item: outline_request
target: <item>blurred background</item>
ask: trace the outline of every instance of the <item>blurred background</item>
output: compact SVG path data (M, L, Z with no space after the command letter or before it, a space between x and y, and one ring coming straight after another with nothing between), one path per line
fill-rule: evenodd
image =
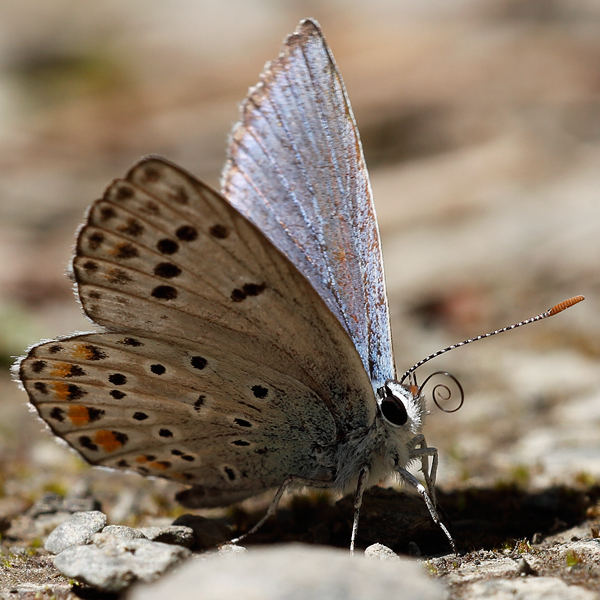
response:
M43 490L70 491L84 480L92 486L167 490L168 484L88 469L53 440L27 408L26 395L10 380L9 366L32 342L90 328L76 301L65 273L85 208L144 154L160 153L217 187L229 133L248 87L256 83L265 62L277 55L282 40L306 16L319 20L343 74L362 137L381 227L398 371L443 346L535 315L571 295L586 294L586 302L551 320L452 352L431 367L452 370L466 389L466 405L456 414L443 414L434 407L425 431L429 444L441 448L439 483L446 488L514 482L534 488L556 483L588 484L600 477L600 168L600 4L593 0L220 0L103 0L2 0L0 7L0 461L0 514L19 511ZM122 514L135 503L130 495L121 501Z

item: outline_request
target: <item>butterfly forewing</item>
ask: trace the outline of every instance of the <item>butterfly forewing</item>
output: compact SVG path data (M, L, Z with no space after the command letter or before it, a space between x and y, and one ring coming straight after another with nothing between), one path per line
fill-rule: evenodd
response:
M312 21L304 21L295 33L286 40L282 54L265 68L258 86L251 90L242 107L242 119L233 132L228 161L223 176L223 191L231 203L261 229L307 278L350 335L375 388L395 376L391 344L391 337L378 231L369 182L357 129L341 77L318 26Z
M35 346L22 362L20 374L34 406L53 431L79 451L89 462L201 484L206 492L206 505L225 504L281 483L289 475L332 481L334 466L319 463L324 448L335 446L342 435L366 429L374 421L375 405L369 379L345 330L304 276L254 225L232 208L224 198L177 167L157 158L143 160L122 180L116 180L90 210L88 220L79 235L74 266L79 295L87 315L111 333L88 334Z
M345 347L346 335L323 305L319 296L297 269L261 233L218 194L177 167L159 159L147 159L131 170L125 182L117 180L90 212L88 223L80 232L74 265L79 294L86 313L96 322L111 329L125 328L197 341L206 338L214 342L240 345L256 362L277 360L297 378L310 380L312 386L337 413L336 403L342 403L342 414L355 415L360 423L368 422L367 415L375 409L362 400L353 407L352 390L347 397L341 397L340 390L349 384L363 393L364 377L353 363L355 353ZM176 214L169 212L164 205L173 206L174 198L184 197L183 209L175 204ZM196 238L182 240L176 235L182 230L195 232ZM150 197L157 207L152 216L145 213ZM348 366L340 368L339 361L343 353L349 356Z

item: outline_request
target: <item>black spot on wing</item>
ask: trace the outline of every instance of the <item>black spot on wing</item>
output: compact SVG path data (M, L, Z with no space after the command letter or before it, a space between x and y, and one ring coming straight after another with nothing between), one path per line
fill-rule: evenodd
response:
M226 239L229 235L229 228L221 224L214 224L209 230L210 234L214 237L218 239Z
M86 360L92 361L96 361L103 360L107 358L107 354L103 350L98 347L88 343L85 347L86 353Z
M130 198L134 196L134 192L132 188L126 184L121 183L118 188L115 196L117 200L125 200Z
M129 243L121 243L116 245L115 256L118 259L125 260L139 257L139 252L137 248L133 244Z
M267 397L268 393L268 389L260 385L256 385L251 388L253 393L256 398L263 399Z
M40 393L44 395L48 395L48 389L46 383L37 381L39 382L34 382L34 389Z
M72 364L74 365L70 365L69 370L68 372L63 375L67 378L72 377L78 377L85 376L86 374L82 367L78 365Z
M143 177L145 181L152 183L158 182L161 176L160 170L154 167L148 165L144 167L143 173Z
M166 279L174 278L179 276L182 272L180 267L172 263L167 262L163 262L158 264L154 268L154 274L159 277Z
M162 300L172 300L177 298L178 294L177 289L171 286L161 285L157 286L152 290L151 295L156 298Z
M182 241L189 242L194 241L198 236L198 232L196 228L189 225L185 225L178 228L175 233L177 238Z
M116 343L119 343L123 345L134 347L140 347L144 345L142 342L134 338L128 337Z
M100 209L100 222L104 223L116 217L116 212L113 207L109 206L102 206Z
M160 215L160 209L159 205L152 201L147 201L141 209L141 213L142 212L156 216Z
M87 239L88 248L93 251L97 250L105 241L105 237L102 233L98 232L93 232Z
M50 413L50 418L53 418L52 419L60 422L64 421L64 411L62 408L58 407L54 407Z
M98 446L94 443L92 441L90 437L86 436L81 436L78 438L78 442L81 447L92 451L96 451L98 450Z
M260 295L266 288L266 284L247 283L242 286L242 288L235 288L231 293L230 297L232 301L237 302L243 302L246 298Z
M84 262L83 267L84 270L89 273L93 273L97 271L98 271L99 267L97 263L92 260L88 260Z
M185 205L189 203L189 196L187 191L184 187L180 186L174 186L174 193L170 194L170 198L175 202L182 205Z
M85 396L88 392L76 385L71 384L67 386L67 392L66 397L68 401L78 400Z
M190 360L191 365L192 365L195 369L202 370L206 367L208 363L207 359L201 356L193 356Z
M41 373L44 369L46 365L46 362L42 360L36 360L31 364L31 368L32 372L37 374Z
M159 252L164 255L172 255L176 253L179 249L179 244L175 241L171 239L167 238L163 238L157 242L156 246Z
M110 269L107 273L107 280L110 284L117 285L126 285L132 282L133 278L125 271L122 269L116 267Z
M118 373L114 373L109 375L108 379L110 383L111 383L118 386L127 384L127 378L124 374Z
M118 232L134 237L138 237L144 233L144 228L142 224L138 220L134 218L129 218L126 224L117 228Z
M105 415L105 411L102 409L100 409L92 407L87 407L88 413L88 417L91 423L99 420Z

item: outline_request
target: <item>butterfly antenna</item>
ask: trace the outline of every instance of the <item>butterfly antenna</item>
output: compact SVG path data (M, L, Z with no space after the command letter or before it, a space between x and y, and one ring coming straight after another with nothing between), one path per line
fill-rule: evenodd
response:
M399 382L402 383L420 367L431 360L453 349L464 346L473 342L515 329L523 326L555 315L584 300L584 296L580 295L568 299L555 305L546 311L536 316L506 327L454 344L438 351L422 359L405 372Z

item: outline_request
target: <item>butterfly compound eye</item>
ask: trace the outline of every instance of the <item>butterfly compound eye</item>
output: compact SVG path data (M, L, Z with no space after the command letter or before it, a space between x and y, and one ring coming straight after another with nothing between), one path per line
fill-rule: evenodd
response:
M393 396L389 396L381 400L380 409L383 416L390 424L398 426L406 424L408 417L406 409L402 401Z

